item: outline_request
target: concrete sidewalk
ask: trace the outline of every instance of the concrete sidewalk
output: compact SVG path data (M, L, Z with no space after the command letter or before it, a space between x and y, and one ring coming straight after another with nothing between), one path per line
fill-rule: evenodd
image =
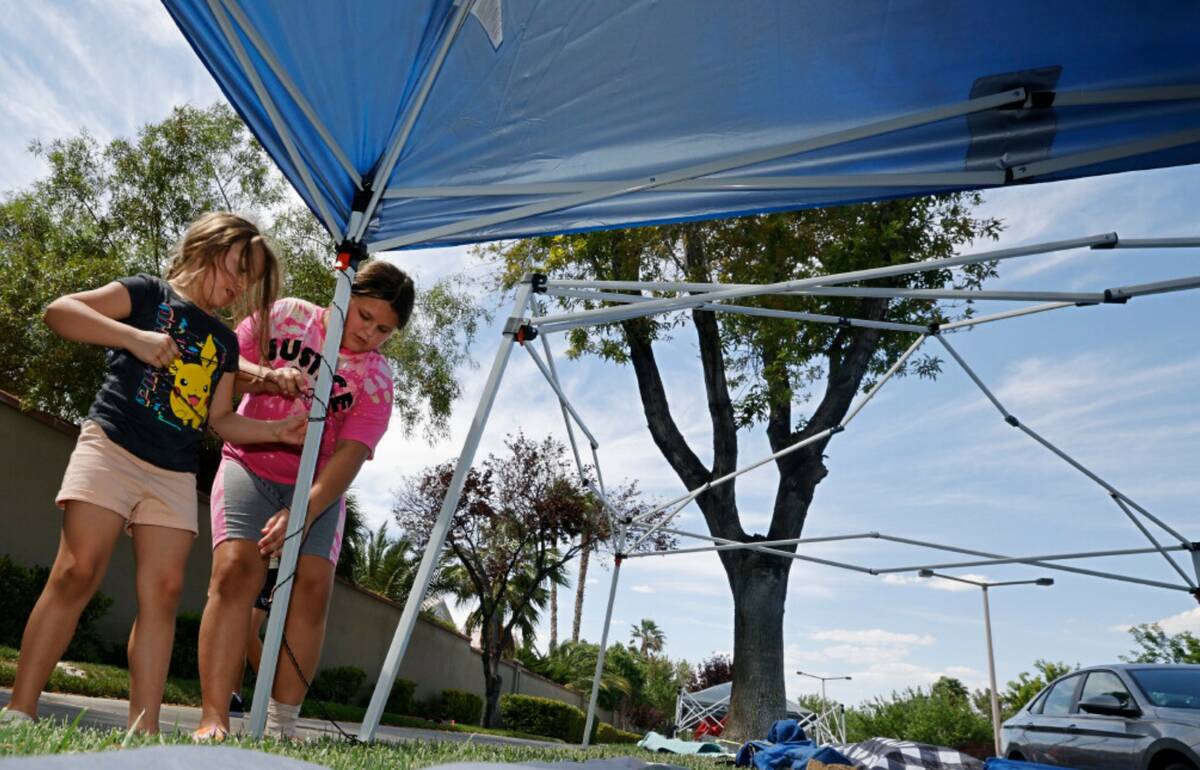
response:
M80 724L101 729L127 728L128 702L124 700L100 698L60 693L44 693L40 700L39 717L72 722L84 711ZM401 727L381 726L376 733L377 740L396 743L414 741L460 742L551 748L567 748L571 745L558 742L540 741L478 733L457 732ZM199 724L201 711L196 707L165 705L161 709L160 728L164 733L193 731ZM299 734L306 738L341 737L335 727L326 720L304 718L299 721ZM249 722L248 718L230 720L233 733L241 733L248 729ZM360 726L357 722L337 722L346 733L356 737ZM11 690L0 687L0 707L8 705Z

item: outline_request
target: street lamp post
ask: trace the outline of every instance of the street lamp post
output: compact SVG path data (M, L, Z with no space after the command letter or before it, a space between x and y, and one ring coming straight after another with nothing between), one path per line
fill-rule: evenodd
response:
M1030 580L991 582L978 581L934 572L928 569L921 569L918 574L923 578L937 577L976 586L981 588L983 603L990 688L990 699L995 755L1000 757L1000 712L996 680L988 594L988 589L1001 586L1024 585L1051 586L1055 581L1051 578L1041 578Z
M821 676L801 671L795 671L796 674L821 680L821 689L822 705L824 708L827 702L826 693L826 682L836 680L852 680L852 676Z

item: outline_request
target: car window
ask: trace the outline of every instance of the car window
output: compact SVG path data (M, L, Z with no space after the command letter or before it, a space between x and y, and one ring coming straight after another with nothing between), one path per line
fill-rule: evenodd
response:
M1131 669L1130 674L1151 702L1158 707L1200 710L1200 668L1179 668L1147 669Z
M1123 703L1131 703L1132 699L1126 687L1115 673L1108 671L1095 671L1088 674L1079 698L1080 702L1102 695L1112 695Z
M1070 713L1075 689L1078 684L1080 677L1076 675L1063 680L1054 685L1043 699L1041 713L1048 716L1061 715L1066 715Z

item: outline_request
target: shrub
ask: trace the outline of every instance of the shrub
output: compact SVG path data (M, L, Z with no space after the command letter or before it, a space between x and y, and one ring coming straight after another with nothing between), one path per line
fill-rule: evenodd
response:
M991 722L988 718L972 709L968 699L951 697L937 690L928 693L920 689L910 689L898 694L894 692L890 699L878 698L855 709L847 711L847 730L850 743L878 736L948 747L977 756L988 756L992 750Z
M507 694L500 698L500 712L504 725L509 729L535 735L558 738L570 742L579 742L582 737L586 716L579 708L552 699L530 696Z
M481 720L483 705L483 699L471 693L449 689L442 691L439 707L439 714L441 719L463 724L479 725Z
M198 638L201 616L195 613L181 613L176 620L174 643L169 668L169 675L180 678L195 679L199 678L198 663Z
M401 678L397 678L394 683L385 706L385 712L404 715L414 715L416 711L414 707L413 698L416 686L414 682Z
M0 555L0 584L4 589L0 594L0 645L19 647L25 623L44 587L50 572L49 567L39 566L27 568L15 563L6 555ZM87 662L100 662L109 657L105 644L96 629L96 624L111 606L113 599L98 591L82 612L74 635L64 655L64 659Z
M366 672L361 668L354 666L340 666L320 671L313 680L309 695L316 700L351 705L366 679Z
M594 742L597 744L630 744L637 743L642 737L634 733L618 729L607 723L600 722L594 732L595 736Z

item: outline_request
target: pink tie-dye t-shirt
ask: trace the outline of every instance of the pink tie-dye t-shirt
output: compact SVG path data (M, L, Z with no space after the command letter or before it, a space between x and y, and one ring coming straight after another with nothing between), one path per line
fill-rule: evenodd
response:
M393 387L392 372L385 358L379 352L351 353L343 348L340 353L319 455L318 471L332 455L338 440L355 440L367 446L372 453L387 429L392 409ZM310 388L315 388L321 365L321 351L325 340L324 309L300 299L283 298L272 306L268 362L262 362L258 346L257 315L244 320L237 328L241 357L274 368L292 367L303 371ZM264 479L294 485L299 469L300 449L278 444L233 445L226 443L222 452ZM243 399L237 411L247 417L257 419L279 419L295 412L308 412L310 400L254 392Z

